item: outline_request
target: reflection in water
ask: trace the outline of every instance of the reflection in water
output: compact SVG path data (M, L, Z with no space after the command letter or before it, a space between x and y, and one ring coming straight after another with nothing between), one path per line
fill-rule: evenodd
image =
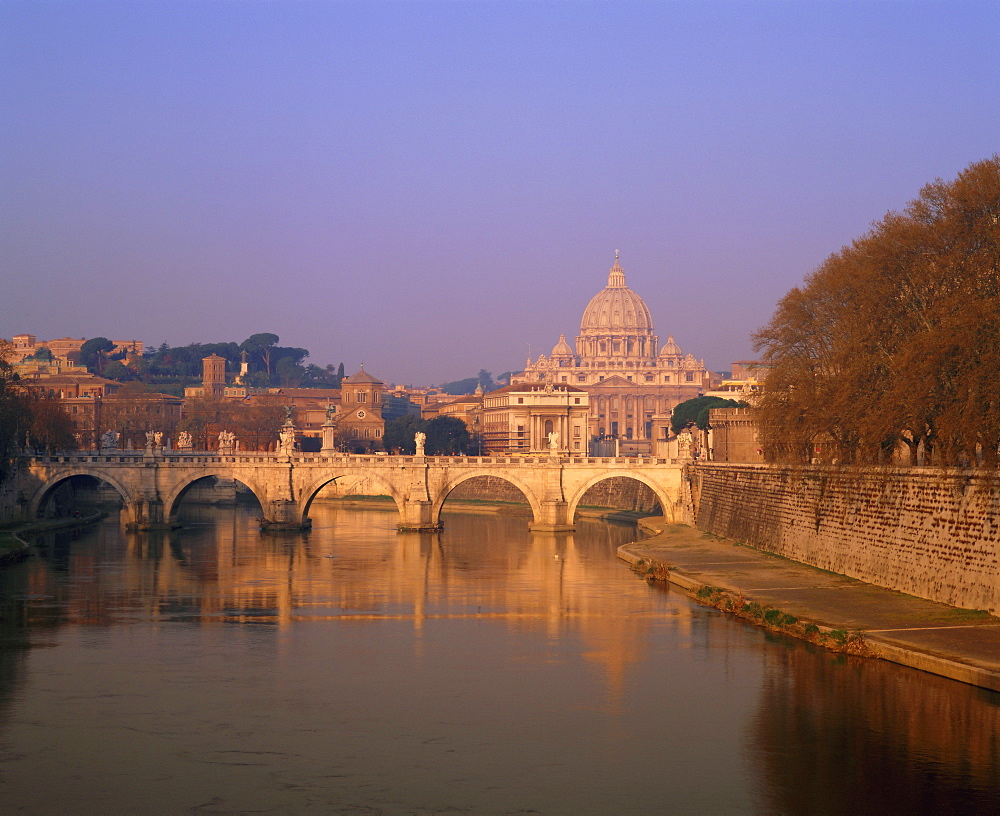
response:
M889 663L823 654L815 655L802 648L774 652L770 658L749 751L769 810L790 813L813 812L846 813L943 813L1000 812L1000 695L914 671L903 671Z
M629 528L591 522L572 535L528 533L524 518L490 514L450 514L443 534L396 534L394 513L352 509L316 502L310 534L261 537L243 508L185 507L187 529L171 533L126 534L112 521L81 537L53 536L39 546L37 556L0 577L0 802L35 813L233 811L417 813L448 812L631 813L732 810L777 812L922 809L929 802L939 811L996 807L998 696L878 662L848 661L765 635L634 577L614 557L615 548L635 535Z

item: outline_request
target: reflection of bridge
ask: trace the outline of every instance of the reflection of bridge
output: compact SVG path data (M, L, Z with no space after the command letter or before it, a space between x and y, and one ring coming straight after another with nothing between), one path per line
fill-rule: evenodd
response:
M408 456L298 454L291 456L263 453L219 454L148 451L144 452L79 453L23 460L17 472L16 490L19 501L31 517L37 516L54 490L73 476L92 476L114 487L122 497L128 522L135 527L150 528L171 525L185 492L199 479L214 477L237 480L251 490L259 501L268 522L293 529L307 523L310 504L323 487L333 482L364 478L382 486L382 490L393 499L400 514L400 530L430 530L439 528L441 507L452 490L470 479L486 476L501 478L521 490L533 513L532 529L550 531L572 530L576 509L587 490L610 477L627 477L650 487L668 519L677 516L680 498L682 466L660 458L591 458L567 456L420 457Z

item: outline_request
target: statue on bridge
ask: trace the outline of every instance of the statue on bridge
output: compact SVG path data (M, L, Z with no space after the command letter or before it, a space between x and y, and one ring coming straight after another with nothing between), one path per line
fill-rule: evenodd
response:
M289 419L279 432L279 452L283 455L289 456L294 452L295 436L295 431Z
M232 452L235 448L236 444L236 438L234 433L227 430L221 430L218 436L218 446L220 451Z
M418 431L416 432L414 437L416 449L415 455L419 457L425 456L425 450L424 450L426 439L426 433Z
M100 441L100 447L102 451L117 450L120 434L117 432L109 430L102 435Z
M693 458L694 437L688 429L684 429L677 435L678 451L677 458L680 459L688 460Z
M554 453L558 450L559 446L559 432L553 431L548 433L547 437L548 441L548 447L550 451Z
M185 449L190 450L193 446L192 438L189 432L185 431L181 431L178 436L177 445L178 449Z

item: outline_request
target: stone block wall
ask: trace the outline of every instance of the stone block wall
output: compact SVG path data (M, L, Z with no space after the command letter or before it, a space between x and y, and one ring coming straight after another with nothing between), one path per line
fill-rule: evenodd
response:
M783 466L698 463L689 467L691 517L699 528L772 553L881 586L960 607L1000 612L1000 476L965 470L944 471L921 468L852 468L829 466Z

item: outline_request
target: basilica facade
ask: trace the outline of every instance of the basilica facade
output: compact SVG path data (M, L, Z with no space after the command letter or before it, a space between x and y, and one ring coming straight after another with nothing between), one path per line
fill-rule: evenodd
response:
M564 383L587 392L589 396L589 435L594 442L613 440L617 450L632 453L653 453L668 434L670 412L677 404L696 397L711 388L715 376L706 370L704 361L683 353L671 335L661 347L654 331L652 317L644 300L626 285L625 276L616 251L615 262L609 273L607 285L592 298L584 310L574 348L561 335L550 355L528 360L524 371L514 377L513 383Z

